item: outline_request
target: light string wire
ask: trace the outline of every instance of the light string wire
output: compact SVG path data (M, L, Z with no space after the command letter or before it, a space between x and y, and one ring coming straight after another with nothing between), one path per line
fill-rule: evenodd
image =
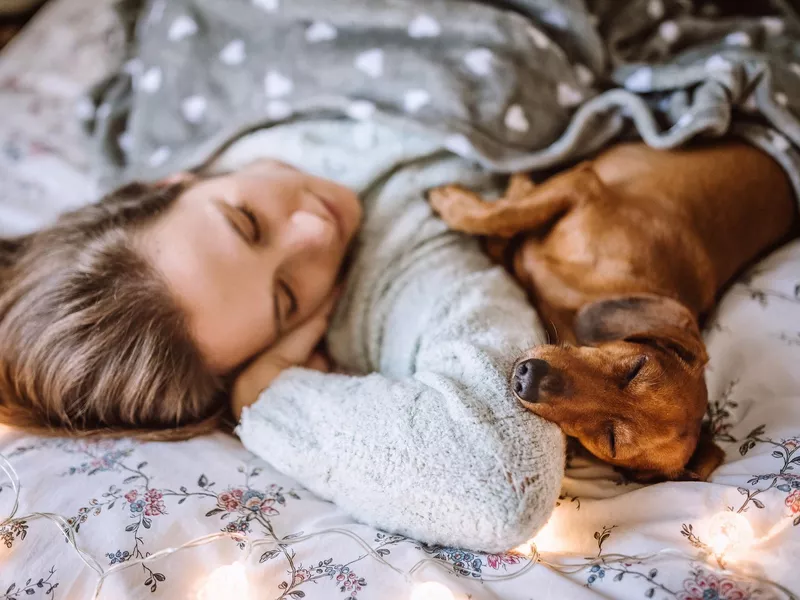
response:
M328 535L343 535L357 543L372 558L395 572L413 585L415 574L430 563L456 577L466 574L480 576L483 581L496 582L512 580L522 576L539 564L564 574L574 574L596 565L602 566L623 563L641 563L651 560L669 557L678 558L693 562L699 557L677 550L668 548L652 553L637 555L614 553L596 557L587 557L577 554L539 552L535 543L530 542L531 552L527 555L528 561L521 569L507 575L494 575L481 573L465 566L454 567L434 558L421 559L407 571L403 571L387 561L362 538L351 531L341 528L331 528L290 539L277 540L266 538L251 540L242 534L234 532L219 532L202 536L188 541L180 546L164 548L145 557L120 563L105 570L91 555L80 549L72 527L63 516L54 513L36 512L17 518L21 491L21 483L17 472L7 458L0 452L0 468L9 479L14 496L10 514L0 524L0 528L15 521L45 519L54 523L66 540L87 566L99 575L92 598L98 600L105 580L111 575L130 568L155 561L183 550L208 544L224 538L234 540L244 546L245 555L236 562L243 563L248 560L255 548L262 546L289 546ZM796 600L796 596L786 587L774 581L751 574L736 572L726 568L718 568L706 563L716 574L751 583L765 584L781 592L790 600ZM558 557L562 561L554 562L546 556Z

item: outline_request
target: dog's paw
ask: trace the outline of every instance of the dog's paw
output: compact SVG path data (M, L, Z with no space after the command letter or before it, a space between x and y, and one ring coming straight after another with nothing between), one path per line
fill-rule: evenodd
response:
M432 209L449 225L457 230L465 217L481 205L481 200L473 193L457 185L446 185L430 190L427 196Z

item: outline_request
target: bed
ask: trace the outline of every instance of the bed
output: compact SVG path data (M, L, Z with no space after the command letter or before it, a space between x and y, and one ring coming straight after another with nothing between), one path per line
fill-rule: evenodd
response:
M569 573L533 563L533 548L525 545L500 556L429 546L362 526L331 504L317 498L248 453L236 439L221 433L180 443L142 443L131 440L99 441L36 438L0 428L0 450L17 472L21 483L19 516L43 511L64 516L80 547L106 571L216 532L236 533L109 575L104 581L100 598L440 599L647 598L690 600L737 600L782 597L765 584L722 573L722 567L771 579L800 596L800 575L796 573L800 544L800 241L796 240L765 259L729 289L707 329L706 338L711 358L708 373L711 427L728 457L709 482L642 486L622 481L615 471L579 455L571 456L559 503L547 527L536 537L536 546L551 562L573 562ZM22 233L49 221L59 212L86 202L95 193L79 126L86 109L80 94L120 59L121 41L109 0L52 0L0 57L0 236ZM0 598L91 598L98 578L49 521L17 519L0 527ZM0 524L13 506L14 492L8 479L0 479ZM246 556L243 540L267 540Z

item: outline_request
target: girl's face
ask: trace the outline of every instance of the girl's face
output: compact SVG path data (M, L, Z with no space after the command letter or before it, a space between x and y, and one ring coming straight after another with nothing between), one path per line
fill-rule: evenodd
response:
M210 368L217 374L224 375L265 349L320 307L333 291L343 259L361 219L361 206L352 191L333 182L308 175L288 165L272 160L261 160L237 172L193 183L164 215L139 235L138 244L147 259L162 273L173 293L188 315L191 331Z

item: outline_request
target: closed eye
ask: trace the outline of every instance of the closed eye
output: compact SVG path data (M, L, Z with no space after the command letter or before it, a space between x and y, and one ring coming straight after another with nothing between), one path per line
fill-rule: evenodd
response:
M253 243L258 243L261 239L261 229L258 220L252 210L245 206L238 206L237 208L241 214L245 217L248 223L251 235L251 239Z
M225 218L229 224L245 243L250 244L256 244L260 242L262 238L262 231L258 219L252 210L245 206L234 206L222 199L218 198L213 198L213 204Z
M622 387L624 387L631 383L637 376L645 365L647 361L647 355L641 355L632 366L625 376Z
M609 446L611 457L614 458L616 457L616 440L615 433L613 425L609 426L608 434Z

